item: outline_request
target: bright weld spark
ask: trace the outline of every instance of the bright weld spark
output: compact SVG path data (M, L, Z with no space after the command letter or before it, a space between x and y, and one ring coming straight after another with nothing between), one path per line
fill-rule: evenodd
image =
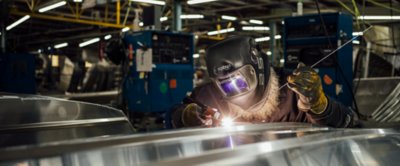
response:
M277 92L283 88L284 87L288 85L288 83L287 83L283 85L282 85L279 89L273 92L264 98L260 101L255 104L240 114L234 118L233 117L232 121L238 118L244 114L244 113L253 108L257 105L264 101L271 95ZM339 50L343 47L350 43L360 35L360 34L356 36L355 36L350 40L348 41L344 44L326 56L311 66L312 69L313 67L321 62ZM364 30L361 34L363 34L367 31L373 27L371 25L370 27Z
M225 126L232 126L233 124L233 120L229 118L223 118L222 121L222 125Z

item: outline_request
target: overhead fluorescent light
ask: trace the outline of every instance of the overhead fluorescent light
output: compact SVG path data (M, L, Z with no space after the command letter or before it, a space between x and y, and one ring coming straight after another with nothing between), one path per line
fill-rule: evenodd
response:
M193 54L193 58L199 58L199 54Z
M141 22L140 21L139 26L143 26L143 22Z
M207 35L217 35L218 34L231 32L235 31L235 28L228 28L230 29L225 29L217 31L212 31L207 33Z
M270 37L262 37L260 38L256 38L255 41L258 42L266 41L270 40Z
M389 20L393 19L396 20L400 19L400 16L359 16L358 19L371 20Z
M284 63L284 59L280 59L280 63Z
M167 21L168 19L168 17L162 17L161 16L160 21Z
M72 0L75 2L82 2L82 0Z
M198 35L195 35L195 39L198 39Z
M262 37L260 38L256 38L255 41L258 42L269 41L270 39L270 37ZM275 39L281 39L281 35L277 35L276 34Z
M352 35L355 36L362 36L363 34L363 32L353 32Z
M63 1L56 3L52 5L39 9L39 12L42 13L55 8L62 6L66 4L66 1Z
M79 44L79 47L83 47L94 43L100 41L100 38L96 38L89 40Z
M187 15L181 15L180 18L183 19L195 19L204 18L204 16L199 14L191 14Z
M191 5L192 4L204 3L208 2L217 1L215 0L189 0L187 3Z
M267 55L271 55L272 54L271 51L267 51Z
M352 43L355 44L360 44L360 41L356 40L353 40Z
M132 0L130 1L140 2L154 4L161 5L165 5L165 2L161 1L149 0Z
M104 39L107 40L111 38L113 36L110 34L106 36L105 35Z
M257 24L263 24L263 21L259 20L249 20L250 23Z
M250 31L257 30L265 30L263 31L267 30L270 30L269 27L263 26L244 26L243 25L242 30L252 30Z
M16 26L30 18L30 16L29 15L25 15L25 16L18 20L12 24L6 27L6 30L10 30Z
M130 28L128 27L126 27L122 29L122 32L125 32L130 30ZM140 24L139 23L139 25L140 25Z
M280 22L283 24L281 25L284 25L284 21Z
M68 43L64 42L66 43L62 43L54 46L54 48L60 48L68 46Z
M236 17L223 15L222 14L221 19L230 20L235 20L238 18Z

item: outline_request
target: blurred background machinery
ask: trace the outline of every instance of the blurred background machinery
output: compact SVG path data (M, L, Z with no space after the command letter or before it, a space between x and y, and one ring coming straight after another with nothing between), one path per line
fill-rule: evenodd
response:
M129 54L124 65L129 65L129 70L124 75L122 88L124 107L129 114L133 115L134 119L144 119L139 115L147 116L152 115L157 117L157 121L163 121L164 119L162 114L166 112L168 108L177 103L180 103L184 97L192 92L194 86L193 81L194 77L193 56L194 47L193 42L193 35L189 34L180 34L169 32L164 32L149 30L148 31L132 32L125 33L122 40L125 48Z
M284 36L283 42L284 46L285 67L291 69L296 69L299 62L304 62L307 66L311 66L352 38L353 26L352 16L344 13L324 13L322 16L329 38L332 48L331 48L326 36L322 22L318 14L301 16L299 17L285 17ZM334 99L338 100L346 106L350 106L352 103L352 94L353 84L350 80L353 80L352 55L352 44L350 43L339 50L333 55L323 61L314 67L321 79L324 93ZM340 72L339 65L340 65L345 75ZM345 79L351 82L348 86ZM337 58L337 63L335 62L335 58Z

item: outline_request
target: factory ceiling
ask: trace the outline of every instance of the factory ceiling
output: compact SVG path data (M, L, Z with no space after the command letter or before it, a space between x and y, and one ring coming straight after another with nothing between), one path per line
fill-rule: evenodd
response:
M29 18L6 32L5 36L6 40L6 45L8 52L29 52L61 43L68 42L68 47L55 50L61 53L69 55L74 55L81 54L82 50L78 45L82 42L89 39L97 37L103 37L109 34L113 34L113 38L117 38L123 27L132 27L135 14L133 10L153 5L148 3L133 1L129 4L128 0L121 0L119 3L112 0L108 3L100 3L107 0L84 0L82 3L75 0L0 0L2 10L0 11L6 27L11 25L25 16ZM189 4L185 1L182 1L182 14L194 14L203 15L202 19L182 19L182 31L185 33L192 33L198 36L198 40L197 44L200 48L215 41L231 35L249 35L256 38L269 36L269 30L258 30L248 31L242 30L244 26L260 26L269 27L271 22L275 22L277 29L277 35L282 35L283 23L283 17L290 16L296 11L297 0L214 0L216 1L194 4ZM400 0L324 0L320 0L319 3L322 12L342 12L352 14L353 11L357 11L361 15L389 15L400 16ZM167 0L163 7L162 16L167 18L162 24L163 28L172 27L173 13L173 1ZM313 13L317 13L315 0L302 0L304 14ZM219 29L225 29L234 28L235 31L218 35L207 35L208 32ZM374 24L385 24L398 22L398 20L370 20L369 23ZM45 7L59 3L60 6L50 10L43 11ZM222 19L221 16L231 16L236 20ZM250 22L251 19L262 21L260 24ZM268 41L261 43L268 48L269 42ZM381 6L392 6L393 12L387 8ZM91 6L89 2L95 2ZM357 10L353 6L357 5ZM354 20L355 25L358 22ZM122 24L126 20L125 25ZM163 0L156 0L160 2Z

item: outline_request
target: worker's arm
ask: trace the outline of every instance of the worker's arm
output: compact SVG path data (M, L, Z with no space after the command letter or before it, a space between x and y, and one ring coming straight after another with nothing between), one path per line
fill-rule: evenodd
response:
M298 106L299 110L306 112L313 123L335 127L347 127L350 120L349 111L347 108L326 96L323 92L321 81L321 79L317 73L311 67L307 67L302 63L300 62L297 69L293 71L293 75L288 77L288 87L299 95L297 106Z
M167 125L167 128L179 128L186 127L201 126L205 124L206 120L201 117L201 108L196 104L192 103L188 103L184 102L180 104L177 104L169 108L166 115L167 116L166 120L169 120L170 125ZM193 91L190 97L194 99L196 98L197 90L198 92L200 88L201 90L201 85L200 87L196 87Z
M340 128L344 128L349 126L350 120L350 110L343 105L328 97L326 97L327 99L327 104L326 108L323 113L319 114L316 114L311 111L306 111L307 115L311 120L314 124L318 124L328 126Z

